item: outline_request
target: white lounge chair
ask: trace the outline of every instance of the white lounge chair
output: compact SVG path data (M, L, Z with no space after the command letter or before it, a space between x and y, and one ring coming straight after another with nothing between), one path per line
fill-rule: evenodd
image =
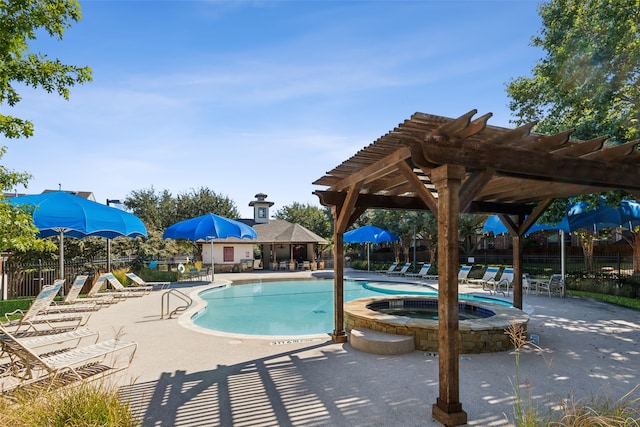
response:
M21 338L13 336L23 345L37 351L40 356L63 349L68 349L77 347L81 343L85 343L93 344L97 342L99 336L98 332L87 328L83 328L72 331L42 335L28 336ZM5 349L4 346L0 345L0 378L9 375L14 375L24 367L24 363L17 363ZM0 344L3 337L0 333Z
M405 273L405 276L410 277L420 277L427 273L431 266L431 264L423 264L420 269L417 273Z
M514 272L513 268L505 268L502 273L499 279L495 281L493 292L496 293L501 293L506 296L508 296L514 279Z
M394 271L398 264L398 262L393 262L387 270L377 270L374 272L378 273L387 274Z
M52 313L76 311L92 311L101 308L95 302L78 300L78 296L84 285L88 277L87 275L78 275L68 291L67 295L61 303L52 302L50 306L43 311L47 313Z
M387 275L394 276L398 275L401 276L405 274L411 266L411 263L409 262L407 263L405 263L402 268L398 271L393 271L386 273Z
M150 287L141 287L143 288L133 287L125 288L112 273L102 273L98 278L91 289L88 294L89 297L100 297L109 296L117 298L140 297L150 292ZM112 286L112 290L108 291L101 291L102 287L108 285Z
M58 351L42 356L4 328L0 326L0 338L4 348L14 363L19 364L17 368L12 371L17 381L12 387L3 384L5 390L31 384L35 382L47 382L51 385L64 384L78 380L103 378L107 375L115 373L128 367L137 349L137 343L124 341L116 338L64 351Z
M133 272L126 273L127 277L134 282L137 287L145 288L149 288L154 289L157 285L161 290L167 288L168 288L171 282L147 282Z
M487 266L487 267L482 278L478 279L474 279L468 278L465 282L472 285L482 285L483 290L487 290L487 286L490 285L493 287L493 282L498 274L500 269L499 267Z
M431 268L431 264L430 263L426 263L424 264L423 264L419 272L417 273L406 273L405 276L408 277L415 277L420 279L429 280L437 280L439 276L435 275L432 275L428 274L428 273Z
M75 329L79 326L86 324L90 316L91 312L69 312L45 313L64 284L64 279L58 279L51 285L45 286L34 300L27 311L19 309L9 313L5 313L6 322L2 326L6 328L10 328L13 334L22 333L28 331L32 333L42 332L41 326L45 325L52 330L61 330L59 329L71 330ZM12 320L11 318L17 315L21 315L20 319Z
M461 283L466 283L468 279L468 275L472 268L472 266L470 265L464 265L460 267L460 268L458 276L458 282Z

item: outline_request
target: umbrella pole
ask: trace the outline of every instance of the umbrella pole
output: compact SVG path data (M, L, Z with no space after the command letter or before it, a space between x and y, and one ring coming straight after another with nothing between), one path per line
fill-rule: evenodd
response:
M59 278L64 280L64 232L62 231L61 230L60 234L59 261L59 271L60 269Z
M370 270L370 244L371 243L367 242L367 261L368 273Z
M563 282L563 284L565 280L566 268L566 262L565 241L565 231L561 229L560 233L561 245L561 273ZM567 286L563 287L563 293L566 288L565 287Z
M213 269L214 271L213 262L214 258L213 253L213 239L211 239L211 280L213 283Z

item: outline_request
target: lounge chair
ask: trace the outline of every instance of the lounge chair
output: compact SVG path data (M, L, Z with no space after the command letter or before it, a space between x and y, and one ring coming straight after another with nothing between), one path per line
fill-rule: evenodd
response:
M557 293L561 296L564 296L564 280L561 274L553 274L548 281L536 281L537 289L537 293L543 292L547 292L550 298L552 293Z
M466 283L468 280L468 275L472 268L472 266L470 265L464 265L460 267L460 268L458 276L458 280L459 284Z
M12 386L4 387L5 390L31 384L35 382L52 385L61 385L80 380L104 378L105 376L128 368L137 348L137 343L123 341L117 338L71 349L58 351L42 356L37 354L36 350L26 344L4 328L0 326L0 338L4 348L12 360L18 367L12 371L17 382Z
M514 279L514 273L513 268L505 268L502 273L499 279L494 280L487 285L488 290L494 294L501 293L506 296L508 296Z
M397 275L401 276L405 274L411 266L412 265L409 261L408 263L405 263L399 271L392 271L385 274L392 276L397 276Z
M486 288L490 285L493 289L494 281L499 271L499 267L487 266L487 267L482 278L476 279L467 278L466 283L473 285L482 285L483 290L487 290Z
M77 347L81 343L88 343L93 344L97 342L99 336L98 332L87 328L83 328L72 331L42 335L28 336L21 338L14 335L14 338L18 340L25 346L38 351L39 355L43 356L62 349L68 349ZM14 375L24 367L24 364L16 362L4 348L4 346L0 345L0 378L9 375ZM2 336L0 333L0 343L2 343Z
M431 268L431 264L430 263L426 263L424 264L423 264L419 272L417 273L405 273L405 275L403 276L409 277L413 277L421 279L432 280L437 280L439 276L435 275L429 275L428 273Z
M112 273L102 273L96 280L96 281L88 293L88 298L94 299L101 298L109 298L115 302L128 297L135 297L142 296L142 293L138 292L137 293L131 292L118 291L114 289L112 290L106 290L102 291L102 288L109 285L108 275Z
M107 284L106 276L99 276L94 283L87 294L87 296L79 299L82 301L93 302L100 305L108 305L116 303L125 297L114 292L101 292L101 288Z
M262 260L260 259L254 259L253 264L253 270L261 270L263 269Z
M386 274L390 273L394 271L398 264L398 262L393 262L387 270L377 270L374 272L379 273Z
M64 300L60 304L53 301L49 307L44 310L44 312L49 313L77 311L91 311L99 309L101 307L95 303L97 302L89 301L83 301L78 299L79 294L83 287L88 277L87 275L78 275L76 278L70 288Z
M145 295L149 293L153 290L154 286L133 286L125 287L117 278L113 273L105 273L107 280L109 284L115 291L120 292L127 292L137 294Z
M152 289L158 286L161 290L169 287L172 282L147 282L133 272L129 272L131 273L126 273L126 276L135 283L136 286L141 287L151 287Z
M16 334L31 331L31 333L43 332L40 326L46 325L51 330L71 330L75 329L79 326L86 324L90 316L91 312L67 312L45 313L49 309L55 297L62 287L64 283L63 278L55 281L53 285L45 286L34 300L27 311L19 309L9 313L5 313L6 322L2 326L12 328L12 333ZM17 315L21 315L20 319L14 320L10 319Z

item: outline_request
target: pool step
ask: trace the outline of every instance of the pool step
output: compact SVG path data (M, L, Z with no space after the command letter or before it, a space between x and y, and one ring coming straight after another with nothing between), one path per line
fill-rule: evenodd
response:
M369 353L385 355L393 355L409 353L415 351L414 337L380 332L365 328L353 328L350 333L350 345L357 350Z

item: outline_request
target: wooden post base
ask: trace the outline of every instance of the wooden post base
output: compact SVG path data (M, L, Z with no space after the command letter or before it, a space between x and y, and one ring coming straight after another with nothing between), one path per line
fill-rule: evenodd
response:
M441 408L437 403L432 406L432 416L439 422L448 427L464 425L467 424L467 413L461 409L461 405L459 405L459 409L454 412L447 412Z
M331 336L333 342L338 343L346 343L348 340L346 333L343 331L337 331L339 332L334 331Z

